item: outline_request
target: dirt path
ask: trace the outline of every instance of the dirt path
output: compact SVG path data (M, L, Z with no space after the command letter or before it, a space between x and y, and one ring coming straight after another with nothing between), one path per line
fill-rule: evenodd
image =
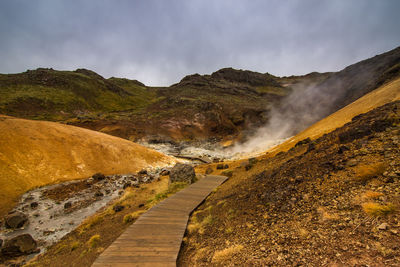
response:
M152 208L144 214L132 225L109 247L102 253L92 266L98 267L111 266L176 266L176 261L181 245L182 239L184 235L190 213L211 193L211 191L225 181L228 178L224 176L207 176L201 180L160 203Z

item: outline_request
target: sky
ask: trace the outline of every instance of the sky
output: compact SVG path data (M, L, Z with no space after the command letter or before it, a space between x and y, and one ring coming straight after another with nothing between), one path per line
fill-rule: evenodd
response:
M167 86L180 81L184 76L195 73L208 74L225 67L244 69L281 76L300 75L314 71L323 72L340 70L349 65L400 46L400 0L252 0L80 0L0 0L0 73L16 73L40 67L46 67L61 70L90 69L107 78L114 76L135 79L152 86Z

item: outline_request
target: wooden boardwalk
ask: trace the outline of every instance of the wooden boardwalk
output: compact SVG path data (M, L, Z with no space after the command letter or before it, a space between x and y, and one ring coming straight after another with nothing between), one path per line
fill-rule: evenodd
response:
M228 178L224 176L215 176L209 175L161 202L139 217L137 221L133 224L100 255L92 265L94 267L147 266L176 266L176 262L186 228L190 213L218 186Z

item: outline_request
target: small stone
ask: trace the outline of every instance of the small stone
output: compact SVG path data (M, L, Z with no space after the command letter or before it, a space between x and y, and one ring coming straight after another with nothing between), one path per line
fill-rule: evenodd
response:
M380 230L387 230L388 226L388 224L387 223L384 223L380 224L377 228Z
M266 248L264 247L260 247L260 250L264 252L266 251Z
M137 173L140 175L144 175L148 174L147 170L145 169L143 169Z
M32 202L30 205L30 206L32 209L36 209L38 206L39 205L38 202Z
M124 208L124 206L122 205L115 205L114 207L113 205L113 209L115 212L119 212L123 210Z
M101 191L97 191L95 194L95 197L101 197L105 195L101 192Z
M66 209L71 208L72 204L71 202L66 202L64 205L64 209Z
M216 166L216 169L220 170L218 169L224 169L224 164L219 164Z
M165 176L170 174L170 171L165 169L161 171L160 174L161 176Z
M212 173L213 171L214 170L210 167L208 167L205 172L206 175L207 173L207 175Z
M357 165L358 163L358 161L353 159L351 161L350 159L347 163L348 168L349 167L353 167Z
M139 208L144 207L144 204L142 203L138 205Z
M97 181L103 180L105 179L105 175L101 173L97 173L93 175L92 178Z

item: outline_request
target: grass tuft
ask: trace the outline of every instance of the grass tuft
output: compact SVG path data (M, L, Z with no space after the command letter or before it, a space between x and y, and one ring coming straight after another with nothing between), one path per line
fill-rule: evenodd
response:
M231 259L234 255L238 254L244 247L241 245L235 245L215 252L212 258L212 263L222 263L226 261Z
M372 202L368 202L361 205L365 213L366 212L368 215L373 216L382 216L387 215L393 213L396 209L395 205L391 204L383 205L376 203Z
M89 239L88 244L90 248L94 248L98 246L100 242L100 235L96 234L97 235L94 235Z

